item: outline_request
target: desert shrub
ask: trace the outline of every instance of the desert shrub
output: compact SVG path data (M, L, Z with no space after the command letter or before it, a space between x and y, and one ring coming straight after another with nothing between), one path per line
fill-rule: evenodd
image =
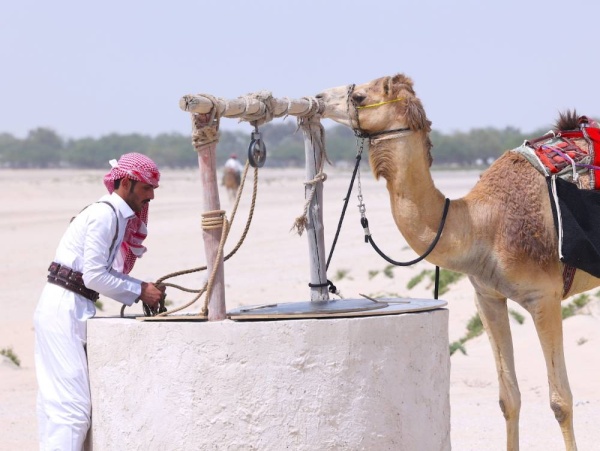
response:
M562 307L562 316L563 320L570 317L575 315L584 307L591 301L590 295L583 293L574 299L566 306Z
M449 290L451 285L466 276L464 274L441 268L440 271L438 293L440 295L447 293ZM428 287L432 287L435 282L435 270L423 270L421 273L410 279L407 285L407 289L411 289L418 284L425 278L429 278L430 282Z
M525 320L525 318L522 314L515 310L511 309L509 309L509 313L519 324L523 324Z
M3 355L10 359L15 365L20 366L20 360L13 350L9 347L10 348L6 348L0 349L0 355Z
M450 355L459 350L466 355L467 353L465 347L463 346L467 341L476 337L482 334L484 330L483 325L478 313L476 313L468 322L466 327L467 329L467 333L457 341L450 344Z
M350 272L350 270L346 269L338 269L335 274L334 279L334 280L339 281L344 279L348 277L348 275Z

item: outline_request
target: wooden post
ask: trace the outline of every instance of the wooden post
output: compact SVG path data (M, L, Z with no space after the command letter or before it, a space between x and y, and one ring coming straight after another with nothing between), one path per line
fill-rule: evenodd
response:
M308 238L310 265L310 278L311 284L326 284L327 280L326 267L326 259L324 239L323 214L323 181L318 181L315 186L315 191L307 212L307 218L306 233ZM306 181L313 180L322 168L324 137L319 115L314 115L300 120L300 126L304 134L306 165ZM311 287L311 301L329 301L328 286L319 287ZM313 185L305 185L305 198L309 198Z
M198 151L198 158L200 173L203 189L204 212L220 210L216 164L216 147L217 143L215 142L204 147ZM224 273L223 256L222 254L216 263L217 268L208 305L208 321L220 321L226 319L226 311L224 281ZM204 243L208 278L212 274L223 230L222 228L208 230L203 230L203 239Z

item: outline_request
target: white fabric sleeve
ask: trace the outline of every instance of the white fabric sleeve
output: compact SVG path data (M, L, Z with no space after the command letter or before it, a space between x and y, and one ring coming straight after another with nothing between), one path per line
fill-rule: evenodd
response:
M97 214L90 214L87 219L86 235L84 240L83 267L83 279L86 287L115 300L129 306L140 296L142 281L116 271L108 269L110 247L115 235L117 223L114 213L111 208L97 209ZM120 246L120 240L116 239L115 246Z

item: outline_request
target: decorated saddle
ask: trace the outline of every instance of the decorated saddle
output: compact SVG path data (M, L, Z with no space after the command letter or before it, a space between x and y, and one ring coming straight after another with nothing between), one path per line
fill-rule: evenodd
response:
M525 143L514 151L521 153L530 163L546 176L555 225L559 240L559 255L566 268L563 274L565 279L564 296L568 293L576 268L586 271L596 277L600 276L600 124L583 116L561 116L557 130ZM568 125L569 130L561 130L560 125Z

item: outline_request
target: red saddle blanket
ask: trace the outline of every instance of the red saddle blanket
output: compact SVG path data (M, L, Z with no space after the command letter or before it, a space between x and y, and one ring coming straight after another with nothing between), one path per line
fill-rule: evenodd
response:
M546 176L555 227L558 235L559 257L565 265L563 274L564 290L563 295L566 296L570 290L575 268L585 271L596 277L600 277L600 184L600 124L583 116L578 118L575 130L565 130L553 131L539 138L526 142L515 151L519 152Z
M533 149L540 162L546 167L550 174L568 174L585 173L589 174L590 183L584 188L596 190L600 189L600 129L597 122L588 120L584 115L580 120L580 130L553 131L539 138L525 142L524 145ZM572 178L577 179L577 175Z

